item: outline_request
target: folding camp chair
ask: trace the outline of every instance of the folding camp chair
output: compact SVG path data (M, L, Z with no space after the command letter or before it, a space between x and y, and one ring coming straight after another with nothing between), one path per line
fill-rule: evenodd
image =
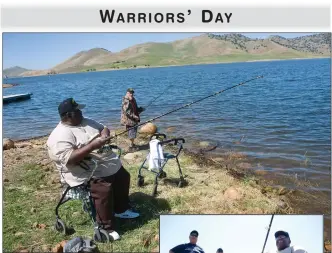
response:
M178 158L180 153L183 149L183 144L186 141L182 138L176 138L168 140L165 134L161 133L157 133L152 135L150 139L150 151L140 167L138 172L138 176L137 185L141 188L144 184L144 178L142 175L142 168L155 174L155 178L154 185L152 193L152 196L156 196L157 192L158 182L158 178L164 178L168 175L164 172L164 168L168 160L172 159L176 160L179 171L179 178L178 187L183 187L185 183L180 164ZM176 154L166 153L163 152L162 147L166 144L172 144L178 147ZM158 157L154 157L150 158L155 154L152 154L151 146L153 139L158 140L155 144L158 152ZM148 162L148 166L144 165ZM151 164L154 165L151 169Z

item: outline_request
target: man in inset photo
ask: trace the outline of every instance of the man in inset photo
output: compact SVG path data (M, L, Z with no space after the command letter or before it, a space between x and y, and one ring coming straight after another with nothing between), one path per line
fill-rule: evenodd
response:
M288 232L282 231L280 230L275 233L275 237L277 249L276 253L308 253L308 252L300 247L296 246L290 246L291 242Z
M190 234L189 238L190 242L186 244L182 244L175 247L170 250L169 253L204 253L204 250L196 244L198 239L198 232L195 230L193 230Z
M223 249L222 248L218 248L216 252L217 253L223 253Z

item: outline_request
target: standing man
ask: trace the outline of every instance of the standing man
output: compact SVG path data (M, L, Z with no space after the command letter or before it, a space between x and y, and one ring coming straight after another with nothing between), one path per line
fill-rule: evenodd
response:
M278 231L275 233L275 237L277 249L277 253L308 253L307 251L299 247L294 246L290 246L291 242L290 238L288 233L284 231Z
M83 117L82 110L86 105L79 104L72 98L68 98L61 103L58 108L59 115L61 120L50 135L47 141L48 153L50 157L55 163L60 175L67 184L72 187L85 183L91 176L91 170L95 167L91 157L97 162L93 177L90 181L90 189L96 211L96 219L115 241L121 238L115 230L114 223L114 217L123 218L135 218L140 217L138 213L131 210L129 199L130 175L123 167L120 159L111 150L101 154L97 151L107 143L107 139L110 135L109 129L96 121Z
M128 136L131 142L130 147L130 151L134 151L138 149L136 145L134 143L137 133L137 127L136 125L140 122L140 118L139 114L145 110L143 107L138 107L136 100L134 97L134 91L132 88L128 88L127 91L126 95L123 97L122 102L121 123L122 125L126 126L126 130L130 129L128 132Z
M190 233L189 240L190 242L186 244L182 244L175 247L170 250L169 253L204 253L204 250L196 244L197 242L198 236L198 232L195 230L194 230Z

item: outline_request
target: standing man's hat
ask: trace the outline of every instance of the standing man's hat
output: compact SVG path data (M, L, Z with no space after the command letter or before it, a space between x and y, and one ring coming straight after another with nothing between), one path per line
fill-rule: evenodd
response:
M223 252L222 248L218 248L217 251L219 253L219 252L222 253L223 253Z
M62 115L69 112L72 112L78 109L83 109L85 106L85 104L80 104L76 103L76 101L72 98L68 98L63 101L62 101L58 107L58 111L60 115Z
M190 234L190 236L193 236L198 237L198 232L195 230L193 230Z
M288 232L283 231L279 230L281 231L277 231L275 234L275 238L276 238L282 235L288 238L289 238L289 236Z
M133 94L134 93L134 89L132 88L128 88L127 91L128 92Z

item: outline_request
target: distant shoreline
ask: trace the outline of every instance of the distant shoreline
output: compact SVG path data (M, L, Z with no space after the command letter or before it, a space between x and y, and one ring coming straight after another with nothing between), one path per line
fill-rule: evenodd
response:
M192 66L200 65L221 64L240 63L261 62L279 61L296 60L302 60L323 59L331 59L331 57L323 56L325 57L317 57L299 58L279 59L263 59L253 60L239 61L219 62L198 63L187 64L169 65L146 66L138 66L134 68L132 67L115 69L113 68L102 69L98 69L94 71L80 71L61 73L55 74L56 75L73 74L97 72L110 71L117 71L126 70L139 69L150 68L148 69L159 68L173 67ZM24 78L42 76L50 76L54 75L54 74L50 75L44 74L40 74L42 75L21 76L13 77L8 77L11 78Z

